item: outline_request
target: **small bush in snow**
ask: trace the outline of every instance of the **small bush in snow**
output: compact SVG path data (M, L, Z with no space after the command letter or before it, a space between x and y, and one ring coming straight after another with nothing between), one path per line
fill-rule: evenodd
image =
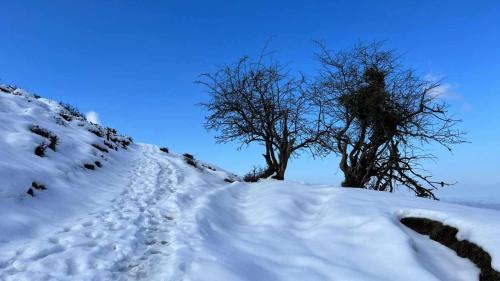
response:
M243 179L246 182L256 182L260 179L262 178L266 178L269 176L270 172L268 169L266 169L254 167L251 171L246 174Z
M99 130L95 128L89 128L88 131L94 134L99 137L103 137L104 135L102 134L104 133Z
M193 155L188 153L184 153L183 155L185 159L186 158L194 160L194 156Z
M57 117L56 116L55 121L57 124L62 126L66 126L66 124L64 120L62 119L64 118Z
M36 125L34 125L30 127L30 131L45 138L49 138L51 136L51 132L46 129L40 127Z
M160 150L161 151L167 153L169 153L169 149L165 147L161 147Z
M34 197L35 195L34 194L34 190L31 188L30 187L26 193L31 196Z
M96 161L94 162L97 167L101 168L102 166L101 162L100 161Z
M225 178L224 181L225 182L229 183L233 183L235 181L229 178Z
M109 151L109 150L97 144L92 144L92 146L102 152L108 153Z
M86 120L85 116L74 106L70 104L61 102L59 104L71 115L75 117L80 118L84 120Z
M29 188L26 193L31 196L34 197L35 195L35 189L38 190L46 190L47 188L46 189L45 185L37 183L38 182L32 182L32 184Z
M55 135L54 135L49 138L50 141L48 147L54 151L56 151L56 147L58 143L59 145L59 140L57 136Z
M130 144L130 142L126 141L122 141L121 144L122 144L122 148L126 150L127 150L127 148Z
M45 185L37 183L38 182L32 182L32 187L38 190L45 190L47 189Z
M107 127L105 128L95 124L89 128L87 128L88 131L94 134L99 137L104 138L105 138L105 145L112 149L117 150L118 150L117 146L114 145L109 142L112 142L116 144L116 145L120 145L123 149L127 149L128 146L133 142L132 138L121 135L119 135L115 129Z
M183 154L184 160L186 163L194 167L199 167L197 166L197 162L194 157L194 156L188 153L184 153L186 154Z
M215 171L217 170L213 167L209 165L203 164L202 166L207 169L212 170L210 171Z
M40 156L38 157L43 157L45 156L45 152L47 148L47 144L44 142L43 142L37 146L34 151L35 155Z
M0 85L0 91L5 93L9 93L13 92L16 88L12 86L8 85Z
M119 142L121 143L123 148L126 149L127 149L127 148L133 141L131 137L125 137L125 138L120 140Z
M109 148L116 151L118 150L118 147L117 147L111 143L105 140L104 142L104 146L105 145Z
M91 170L95 170L95 166L92 164L86 164L88 163L84 164L84 168Z
M60 117L69 122L73 120L73 117L69 115L62 112L60 112L59 115Z
M108 141L112 139L110 138L113 138L117 133L116 129L108 127L105 128L106 134L106 138Z
M54 151L56 150L56 147L59 142L58 136L48 130L40 127L36 125L34 125L30 127L30 131L49 140L49 144L47 146Z

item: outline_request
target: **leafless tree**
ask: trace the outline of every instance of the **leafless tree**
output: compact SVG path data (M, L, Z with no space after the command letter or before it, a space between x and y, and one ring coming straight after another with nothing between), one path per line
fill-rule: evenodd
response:
M209 101L201 104L210 112L206 118L205 127L209 130L214 130L218 133L215 139L219 142L228 142L235 141L240 142L242 146L254 143L262 144L265 151L263 155L266 161L267 167L260 177L268 177L272 176L276 179L283 180L290 157L302 150L309 148L317 142L323 132L321 126L321 102L315 102L316 92L308 88L305 79L302 75L293 76L279 63L261 56L257 61L247 57L242 57L235 65L225 65L214 73L202 75L202 80L198 82L205 86L209 94Z
M423 147L428 144L436 143L450 150L452 145L464 142L463 133L456 129L457 120L449 116L447 104L438 96L439 82L422 79L414 70L401 66L401 60L394 51L384 49L380 42L367 44L358 44L354 48L333 53L320 43L320 51L317 55L322 68L318 84L321 90L326 119L331 129L327 138L321 138L320 147L322 153L334 152L341 157L339 166L344 175L343 186L373 189L392 192L396 186L405 186L414 191L420 197L436 198L433 192L438 186L450 185L450 183L434 180L422 166L422 161L435 157Z

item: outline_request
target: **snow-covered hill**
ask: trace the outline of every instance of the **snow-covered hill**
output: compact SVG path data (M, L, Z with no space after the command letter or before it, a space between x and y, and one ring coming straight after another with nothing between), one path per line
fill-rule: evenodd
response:
M163 151L153 145L132 143L130 139L111 130L88 122L72 108L47 99L39 98L17 89L0 86L0 280L269 280L448 280L478 280L480 269L468 259L458 257L454 251L403 225L400 220L406 217L430 219L458 229L457 238L477 244L491 255L493 269L500 270L500 211L463 206L400 195L289 182L265 181L253 184L238 182L235 176L221 169L185 156Z
M251 185L239 183L220 188L200 198L193 208L181 214L180 238L183 246L173 255L178 256L178 261L172 268L176 269L178 280L380 280L478 280L479 269L467 259L460 258L452 250L409 229L400 223L401 217L422 217L436 220L459 229L458 238L468 240L480 245L492 255L494 268L500 269L500 211L468 207L400 195L361 190L309 185L289 182L267 181Z
M7 86L0 86L0 201L0 224L2 228L0 235L0 243L7 243L12 237L35 238L38 227L43 228L54 219L62 219L76 213L93 204L99 205L102 199L123 181L120 175L132 160L126 151L131 141L128 137L122 136L112 130L87 122L79 112L70 106L29 94L22 90ZM110 186L104 187L100 183L104 181Z

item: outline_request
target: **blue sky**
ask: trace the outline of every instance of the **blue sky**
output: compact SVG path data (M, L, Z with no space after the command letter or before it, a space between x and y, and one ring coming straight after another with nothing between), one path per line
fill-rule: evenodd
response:
M445 79L446 98L456 116L464 120L460 127L467 131L470 144L459 145L452 154L438 148L433 151L441 158L427 166L439 179L456 180L463 186L483 186L500 185L500 1L405 1L69 1L2 1L0 5L2 15L0 22L0 82L14 84L46 97L71 103L85 112L96 111L101 123L112 126L132 136L138 141L167 146L178 152L190 152L200 158L241 174L255 165L263 164L258 146L236 151L237 144L215 145L213 135L203 130L202 121L205 114L196 104L207 99L203 89L194 82L201 73L214 70L217 65L233 62L242 55L255 55L269 38L273 38L270 47L279 59L308 74L313 74L318 67L313 57L315 47L312 40L323 40L331 49L348 47L360 40L387 40L386 46L404 52L405 63L416 68L421 74ZM292 161L287 178L318 183L339 183L341 177L335 157L314 160L308 154Z

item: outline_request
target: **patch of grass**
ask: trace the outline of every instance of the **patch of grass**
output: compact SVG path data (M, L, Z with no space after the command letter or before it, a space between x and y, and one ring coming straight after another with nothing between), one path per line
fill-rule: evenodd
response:
M62 112L61 113L60 111L59 116L68 122L69 122L73 120L73 117L69 115Z
M99 130L95 128L89 128L88 131L99 137L103 137L104 135L102 134L104 133Z
M122 148L127 149L128 146L133 142L132 138L128 137L121 138L114 136L113 136L108 139L111 140L111 141L122 146Z
M203 167L209 170L214 171L218 171L213 167L211 166L206 164L202 164Z
M64 120L62 119L64 118L59 117L55 117L55 121L58 125L65 126L66 126L66 124Z
M50 138L52 134L49 130L39 127L41 126L35 125L33 125L30 127L30 131L45 138Z
M106 138L108 141L112 139L111 138L117 134L117 130L113 128L107 127L105 128L106 134Z
M48 130L37 125L33 125L30 127L30 131L49 140L49 142L46 146L53 150L54 152L56 149L56 147L59 142L58 136Z
M109 150L103 147L98 144L92 144L93 147L100 151L105 153L109 153Z
M105 145L109 148L116 151L118 150L118 147L117 147L111 143L105 140L104 142L104 146Z
M71 115L75 117L77 117L81 119L86 120L85 116L74 106L68 103L59 102L60 105Z
M126 149L127 149L128 146L133 142L132 138L128 137L125 139L120 140L121 143L123 148Z

